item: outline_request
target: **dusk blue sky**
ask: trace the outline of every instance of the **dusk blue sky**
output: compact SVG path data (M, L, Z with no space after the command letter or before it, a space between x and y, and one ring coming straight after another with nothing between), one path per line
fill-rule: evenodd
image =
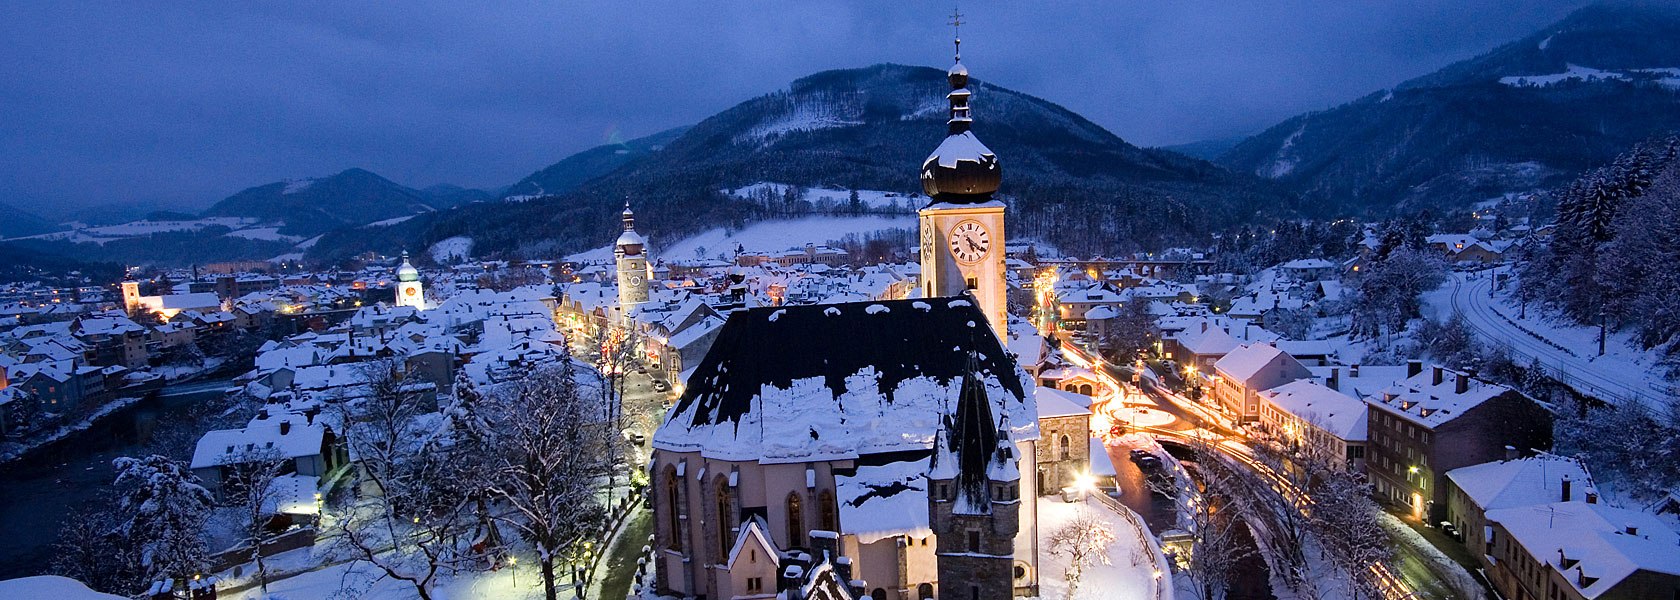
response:
M944 67L950 60L949 2L641 2L568 0L540 2L76 2L12 0L0 4L0 201L50 215L70 206L130 202L199 208L248 186L363 167L416 188L444 182L486 188L506 185L579 149L691 123L815 71L890 62ZM1163 145L1252 133L1299 112L1333 106L1519 38L1585 4L1579 0L1179 0L1170 2L964 2L964 60L976 77L1060 103L1139 145Z

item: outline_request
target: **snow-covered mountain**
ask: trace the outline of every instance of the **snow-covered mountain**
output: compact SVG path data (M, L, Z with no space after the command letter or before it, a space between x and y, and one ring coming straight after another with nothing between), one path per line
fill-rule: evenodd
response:
M1459 207L1507 193L1553 187L1607 161L1645 138L1680 128L1680 8L1672 3L1619 3L1589 6L1529 36L1485 54L1332 109L1297 116L1248 139L1222 155L1217 161L1231 169L1275 180L1300 192L1325 214L1371 214Z
M450 186L435 186L425 191L408 188L366 170L353 168L327 177L282 181L246 189L215 204L204 212L205 217L244 217L274 224L279 233L301 239L334 230L410 216L489 197L487 193Z
M478 203L415 218L380 235L329 234L314 248L312 256L332 259L415 239L429 243L464 235L480 255L564 255L600 246L615 236L617 215L627 197L635 204L639 227L661 239L678 239L719 226L741 227L758 220L794 216L767 210L727 191L765 182L834 190L865 189L907 194L919 192L918 166L945 135L948 85L943 69L878 64L872 67L821 72L795 81L788 88L742 102L666 139L662 135L587 151L542 170L509 189L508 196L522 202ZM1197 238L1260 212L1289 210L1288 199L1267 182L1171 152L1140 148L1053 102L973 79L975 131L1001 157L1006 173L1002 193L1011 204L1015 230L1075 250L1106 251Z

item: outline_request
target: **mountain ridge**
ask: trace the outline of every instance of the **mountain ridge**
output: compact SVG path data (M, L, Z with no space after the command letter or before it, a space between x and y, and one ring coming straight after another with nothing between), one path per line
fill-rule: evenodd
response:
M825 71L797 79L786 88L751 98L703 120L670 139L567 192L524 197L518 184L508 193L523 202L473 204L419 217L376 236L328 235L311 250L311 258L328 260L415 239L428 244L460 235L473 238L477 252L506 256L556 255L596 247L615 236L617 215L627 197L636 208L639 228L665 240L714 226L737 227L779 214L778 209L723 195L720 190L764 182L842 189L870 189L912 194L921 192L916 169L945 134L947 84L944 69L883 64ZM1215 164L1162 150L1140 148L1058 104L973 78L975 131L1001 157L1006 173L1003 196L1013 203L1011 228L1025 235L1059 237L1059 246L1111 252L1114 240L1136 247L1207 239L1211 231L1260 212L1289 211L1291 202L1268 182L1229 172Z
M1216 160L1232 170L1271 179L1304 195L1304 202L1321 207L1320 213L1374 216L1425 209L1452 210L1476 201L1560 185L1645 139L1680 127L1680 72L1638 73L1631 70L1680 67L1680 8L1642 3L1590 5L1532 34L1474 57L1329 109L1299 114L1239 143Z

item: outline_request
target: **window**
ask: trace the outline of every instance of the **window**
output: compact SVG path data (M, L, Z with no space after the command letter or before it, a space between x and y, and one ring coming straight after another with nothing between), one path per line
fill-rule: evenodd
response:
M886 591L882 588L876 588L870 592L870 596L872 600L886 600Z
M716 563L724 565L734 541L734 536L731 531L734 519L732 504L731 492L726 475L721 474L715 479L716 497L716 511L718 552Z
M1070 437L1064 434L1059 437L1059 460L1070 460Z
M681 483L675 472L675 467L667 466L664 479L666 504L669 508L667 512L669 539L668 549L680 552L683 548L681 520L679 513L681 512L680 489Z
M966 289L972 290L977 288L977 278L970 277L965 280Z
M918 600L931 600L934 596L934 589L931 583L920 583L917 588L917 596Z
M788 525L787 538L789 546L802 546L804 537L802 504L799 495L795 492L788 495L786 502L787 521Z
M839 532L837 512L837 505L833 493L828 490L822 490L819 495L819 526L824 530L834 532Z
M968 552L980 552L980 531L971 529L967 531Z
M758 577L754 577L746 579L746 591L749 593L756 593L761 592L763 588L762 583L762 578Z

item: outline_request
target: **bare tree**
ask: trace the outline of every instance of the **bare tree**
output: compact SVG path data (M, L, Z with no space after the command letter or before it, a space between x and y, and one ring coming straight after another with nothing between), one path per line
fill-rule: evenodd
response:
M1100 343L1101 348L1109 353L1113 360L1124 363L1130 361L1149 348L1159 335L1154 315L1149 312L1151 301L1141 297L1136 297L1120 307L1118 314L1109 320L1109 327Z
M1069 557L1070 563L1064 574L1067 583L1066 598L1070 600L1075 597L1085 568L1095 564L1110 565L1109 548L1117 538L1105 523L1095 518L1080 507L1074 518L1051 534L1048 545L1051 554Z
M225 457L222 467L223 477L221 486L223 498L241 511L243 543L251 545L251 558L256 566L256 579L260 590L266 596L268 574L262 548L265 540L269 535L269 526L272 518L279 507L279 495L274 485L287 461L283 454L272 448L256 448Z
M1380 509L1371 498L1369 485L1362 474L1350 469L1327 471L1313 486L1312 496L1314 500L1311 515L1312 528L1323 549L1325 559L1345 576L1349 586L1348 592L1351 598L1380 598L1383 594L1383 584L1374 576L1373 567L1386 565L1392 557L1390 536L1377 521Z
M144 580L137 550L121 532L122 523L115 509L117 499L106 493L71 513L60 528L50 572L82 581L93 589L126 595L138 594L143 591L142 584Z
M1314 540L1314 529L1310 519L1312 501L1307 493L1329 472L1348 469L1345 459L1323 431L1323 420L1315 414L1306 414L1300 422L1290 424L1270 443L1256 444L1256 453L1260 461L1277 480L1278 486L1268 485L1259 474L1243 472L1246 495L1251 499L1247 506L1250 513L1268 524L1274 558L1281 562L1283 579L1299 596L1316 598L1322 591L1309 570L1307 550Z
M561 362L544 366L520 380L504 385L488 396L497 416L497 435L492 444L494 480L490 492L512 510L505 520L536 546L547 599L556 600L558 592L555 565L557 558L570 555L588 533L605 522L605 506L599 493L601 483L615 469L611 449L617 435L599 411L595 394L579 385L577 367L567 355Z
M1191 445L1194 471L1200 477L1197 493L1190 497L1182 517L1190 538L1189 558L1179 557L1191 585L1191 592L1203 600L1217 600L1223 597L1239 564L1253 555L1254 551L1243 543L1239 528L1244 526L1234 507L1240 502L1231 491L1245 485L1234 471L1221 464L1222 459L1209 442L1198 438Z
M437 430L422 428L420 417L428 413L418 375L405 367L400 357L362 363L365 396L352 398L340 397L335 404L348 448L359 458L360 494L341 522L342 534L338 538L356 558L374 565L390 578L412 584L421 600L429 600L438 576L469 563L460 551L459 530L473 503L454 482L472 474L461 472Z
M638 365L636 354L643 341L643 337L635 331L633 327L625 328L607 328L599 338L601 342L595 366L603 376L603 383L600 387L601 409L605 421L615 434L624 429L623 416L624 412L623 401L625 393L627 372ZM616 489L617 480L617 465L621 462L622 444L614 442L608 446L609 459L615 467L608 475L608 490Z

